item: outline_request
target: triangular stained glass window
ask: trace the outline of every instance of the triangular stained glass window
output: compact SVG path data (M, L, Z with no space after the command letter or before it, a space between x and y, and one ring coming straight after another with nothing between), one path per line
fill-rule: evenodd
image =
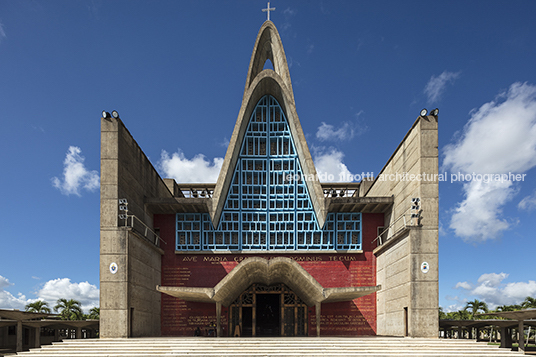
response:
M208 214L177 214L177 250L306 250L361 249L361 213L329 213L323 230L319 225L309 195L298 156L285 114L275 98L267 95L260 99L249 120L217 230L214 228Z

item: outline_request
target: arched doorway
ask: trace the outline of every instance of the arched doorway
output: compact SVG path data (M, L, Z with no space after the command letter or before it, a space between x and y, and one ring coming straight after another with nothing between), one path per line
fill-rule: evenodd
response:
M307 306L297 295L284 284L279 284L268 286L260 284L253 284L248 288L229 306L229 330L233 336L307 336L307 331L308 311Z

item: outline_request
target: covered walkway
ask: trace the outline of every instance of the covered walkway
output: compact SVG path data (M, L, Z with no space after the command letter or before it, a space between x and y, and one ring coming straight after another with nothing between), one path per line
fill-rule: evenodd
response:
M500 348L512 348L513 341L517 340L520 350L525 351L526 344L524 331L526 327L530 326L536 328L536 309L527 309L518 311L486 313L479 314L476 316L496 316L506 319L464 320L440 320L439 324L441 337L450 338L483 340L482 331L487 330L495 329L499 332L500 344ZM488 339L492 337L491 330L488 334ZM516 338L511 338L516 330Z
M0 351L4 351L19 352L31 348L37 348L44 344L62 340L64 338L85 338L96 337L99 326L99 320L82 320L72 321L59 319L58 315L45 313L37 313L14 310L8 310L0 309ZM68 336L61 336L60 331L64 330L68 331ZM42 328L46 328L49 333L43 333Z

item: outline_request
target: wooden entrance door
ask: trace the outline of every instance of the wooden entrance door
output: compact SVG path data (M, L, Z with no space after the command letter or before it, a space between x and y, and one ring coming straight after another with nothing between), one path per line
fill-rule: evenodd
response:
M232 336L307 336L308 318L308 310L306 305L297 295L284 284L279 284L271 286L267 286L259 284L253 284L238 297L229 308L229 330Z

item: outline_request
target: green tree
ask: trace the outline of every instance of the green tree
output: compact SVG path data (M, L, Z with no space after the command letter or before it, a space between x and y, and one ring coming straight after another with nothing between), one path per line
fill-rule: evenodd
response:
M442 307L440 305L439 310L439 318L440 320L447 319L447 314L444 312Z
M529 296L525 298L525 300L521 303L521 307L524 309L532 308L536 308L536 298L534 298Z
M48 302L41 300L37 300L37 301L30 303L28 303L25 307L25 311L29 312L42 313L51 313L51 309L48 306Z
M480 311L485 312L483 313L488 312L488 307L486 303L477 299L473 300L475 301L469 301L466 305L464 309L465 311L470 310L471 312L471 319L474 319L476 314Z
M502 305L497 307L496 311L500 312L511 311L517 311L521 309L521 305Z
M471 315L467 310L463 309L458 311L450 313L453 320L467 320L471 319Z
M54 308L55 311L59 311L60 315L63 320L80 320L83 316L80 302L76 300L72 299L68 300L63 298L57 299L57 304Z
M94 308L90 309L89 314L87 317L89 319L99 319L100 317L100 308L96 307L92 307Z

